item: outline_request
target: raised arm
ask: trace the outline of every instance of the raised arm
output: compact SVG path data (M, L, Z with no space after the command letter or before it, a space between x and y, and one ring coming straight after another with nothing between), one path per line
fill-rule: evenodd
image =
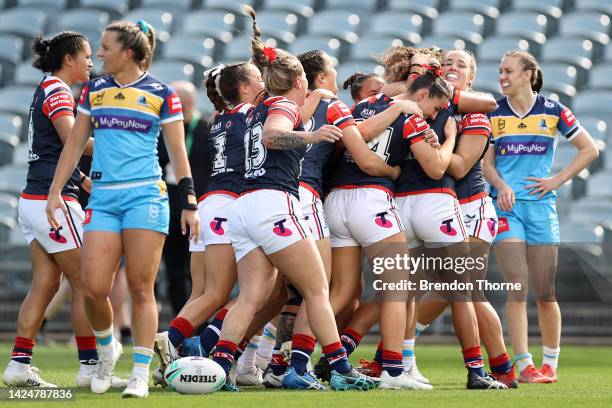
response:
M267 117L263 130L263 143L266 148L281 150L289 150L304 147L309 144L313 143L326 142L332 143L338 140L342 137L342 132L336 126L330 125L325 125L313 132L297 131L293 130L294 126L293 122L286 116L278 114L274 114Z
M449 165L454 147L457 130L455 121L452 117L447 120L445 127L445 141L439 149L432 146L428 143L420 142L412 143L410 147L415 158L428 176L433 179L438 180L442 178Z

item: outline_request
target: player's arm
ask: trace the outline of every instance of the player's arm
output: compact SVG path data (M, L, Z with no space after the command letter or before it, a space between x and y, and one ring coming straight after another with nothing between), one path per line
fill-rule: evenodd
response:
M467 91L457 91L454 92L456 93L454 102L457 106L459 112L463 113L482 112L486 113L494 111L497 107L497 102L491 95L482 93Z
M52 183L49 190L47 204L47 217L50 224L55 229L61 227L55 216L55 210L59 208L67 215L67 211L66 206L61 197L61 191L76 167L79 160L88 142L92 129L90 118L88 114L79 113L70 132L70 136L66 140L57 165Z
M549 192L557 189L566 182L575 176L584 169L594 160L598 157L599 151L594 141L589 133L582 127L571 139L571 143L575 145L578 151L573 160L557 174L551 177L545 178L528 177L525 179L535 182L524 187L532 191L529 192L530 195L538 194L539 199Z
M388 177L394 180L399 176L400 172L399 166L394 167L390 166L376 154L370 150L359 133L357 126L351 125L342 129L342 140L345 146L360 169L371 176L377 176Z
M457 180L464 177L476 163L479 159L486 145L489 141L491 132L489 119L483 113L465 115L462 121L462 136L454 152L451 157L451 161L446 172Z
M445 126L445 141L439 149L432 146L428 143L424 143L420 140L425 137L417 138L416 142L411 142L410 148L415 158L423 169L427 176L435 180L441 179L449 165L454 147L457 129L456 124L453 118L449 118Z
M71 115L62 115L52 121L53 125L57 132L62 143L65 145L68 138L74 125L75 121L74 117ZM93 138L90 137L84 149L83 154L91 156L93 153Z
M288 150L305 147L309 144L324 142L332 143L338 140L342 137L342 132L336 126L330 125L325 125L313 132L299 131L294 131L294 122L284 114L269 114L265 122L263 130L263 143L266 148L278 150Z
M336 97L333 93L327 90L323 89L317 89L309 93L304 103L300 108L300 115L303 122L308 122L316 110L319 104L322 99L335 99Z
M496 168L496 155L494 145L491 145L485 154L483 161L483 172L486 179L498 192L497 200L499 208L504 211L510 211L515 203L515 193L507 183L503 179Z
M408 87L406 81L397 81L399 82L394 82L387 84L386 84L382 87L380 92L384 93L384 94L392 97L398 95L407 91Z
M176 179L179 180L178 186L182 206L181 223L181 229L184 236L187 232L187 225L190 233L189 240L198 239L199 235L199 217L197 211L197 199L195 194L192 176L185 145L184 125L182 120L174 120L161 124L164 139L170 162L174 168Z
M422 112L417 103L409 100L399 100L383 111L363 121L358 122L357 127L364 140L367 142L373 139L379 135L397 119L402 114L423 116Z

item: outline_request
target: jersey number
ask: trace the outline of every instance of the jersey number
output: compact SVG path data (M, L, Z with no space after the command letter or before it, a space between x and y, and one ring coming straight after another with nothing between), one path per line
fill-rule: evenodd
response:
M391 140L391 136L393 132L393 128L388 128L378 136L367 143L368 147L376 154L382 159L386 162L390 156L389 151L390 144Z
M248 130L245 135L245 145L246 155L245 159L246 175L248 177L256 177L260 174L253 174L262 167L266 158L267 152L266 148L263 144L263 127L261 123L258 123Z
M227 158L225 154L226 136L226 131L218 135L212 139L215 150L215 155L213 161L213 167L211 175L215 175L226 171Z

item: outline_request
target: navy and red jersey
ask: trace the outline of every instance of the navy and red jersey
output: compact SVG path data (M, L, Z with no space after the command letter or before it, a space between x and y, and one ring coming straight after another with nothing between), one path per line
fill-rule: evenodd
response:
M484 137L486 142L481 155L474 165L463 178L455 182L455 190L458 200L462 203L466 203L487 195L481 161L488 148L488 143L491 133L491 124L486 114L480 113L470 113L464 115L458 120L459 124L456 146L458 146L462 138L479 137Z
M47 75L36 88L30 109L28 136L29 151L28 156L29 167L27 177L27 183L23 193L27 195L46 196L51 185L59 158L63 148L63 144L53 124L55 120L65 115L74 116L75 103L69 86L57 77ZM62 190L62 195L77 198L79 189L80 173L77 167Z
M401 174L395 182L396 186L396 196L403 196L427 193L447 193L455 195L454 188L455 183L453 178L449 175L445 173L440 180L434 180L428 176L415 158L411 155L402 165ZM441 145L445 140L444 128L448 117L453 117L458 108L458 104L460 92L456 89L447 108L439 112L435 120L428 119L427 122L437 135Z
M254 107L250 104L239 104L233 108L225 110L217 116L208 136L210 175L209 183L206 190L206 194L216 191L220 191L238 194L242 192L244 185L245 161L245 135L249 128L247 120Z
M304 131L298 107L295 103L281 96L274 96L266 99L253 110L251 117L247 119L251 122L247 133L244 138L246 152L245 169L245 190L266 189L272 189L289 192L299 199L299 178L301 170L301 163L306 151L306 147L288 150L272 149L267 149L263 142L263 130L266 119L272 115L283 115L292 121L294 131Z
M324 171L333 153L336 146L332 143L308 144L304 159L302 163L302 172L300 178L300 183L320 197L322 196L323 188L323 177ZM314 131L326 124L334 125L341 129L355 124L355 121L348 108L341 100L322 99L319 103L311 119L306 123L305 127L306 131Z
M424 140L424 134L430 127L422 117L415 115L408 116L401 114L382 134L368 142L370 149L391 166L400 165L410 154L410 145ZM353 186L377 186L382 187L391 192L393 191L393 182L390 178L371 176L361 170L347 151L344 155L331 183L333 188L349 188ZM353 117L358 121L367 119L385 110L394 103L393 99L381 93L358 103L353 110Z

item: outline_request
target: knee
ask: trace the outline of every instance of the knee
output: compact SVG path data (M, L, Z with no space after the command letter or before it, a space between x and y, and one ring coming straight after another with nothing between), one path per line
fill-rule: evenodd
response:
M552 300L537 300L536 303L539 311L545 312L555 310L559 307L554 299L554 294Z
M132 302L132 303L136 304L140 304L149 302L154 300L154 293L152 285L149 285L145 283L140 283L136 284L129 284L129 290Z

